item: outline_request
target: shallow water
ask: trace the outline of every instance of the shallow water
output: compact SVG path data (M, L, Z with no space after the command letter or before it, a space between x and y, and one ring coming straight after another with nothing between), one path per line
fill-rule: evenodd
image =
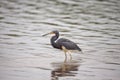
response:
M120 0L1 0L0 3L0 80L119 80L120 78L120 15ZM49 32L53 30L60 30L60 36L71 40L75 42L82 49L84 54L72 53L73 59L70 63L69 59L68 62L64 64L64 52L60 50L52 48L49 41L51 36L47 36L43 37L40 35Z

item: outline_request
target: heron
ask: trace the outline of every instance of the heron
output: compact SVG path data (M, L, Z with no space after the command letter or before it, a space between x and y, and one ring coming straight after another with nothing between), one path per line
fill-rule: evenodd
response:
M81 51L82 52L81 48L79 48L79 46L75 43L72 41L68 39L63 38L59 38L59 31L57 30L53 30L55 31L52 31L41 36L45 36L50 34L54 34L54 36L52 36L50 40L51 44L53 47L54 48L60 49L64 51L65 55L65 59L64 62L66 62L67 58L67 54L68 52L70 56L70 60L72 60L72 57L71 52L75 50L76 51Z

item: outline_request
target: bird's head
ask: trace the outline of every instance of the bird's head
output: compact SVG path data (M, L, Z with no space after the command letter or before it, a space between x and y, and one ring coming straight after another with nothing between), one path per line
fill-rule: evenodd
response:
M46 36L47 35L52 34L56 35L60 33L56 30L55 30L53 31L52 31L41 36Z

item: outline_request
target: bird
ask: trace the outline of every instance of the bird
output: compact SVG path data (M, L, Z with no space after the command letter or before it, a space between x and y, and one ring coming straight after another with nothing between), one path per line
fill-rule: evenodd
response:
M76 51L81 51L82 52L81 48L79 48L79 46L77 44L70 40L65 38L59 38L59 31L58 30L54 30L50 32L43 35L41 36L45 36L50 34L54 34L55 35L51 37L50 41L53 48L55 48L63 50L65 54L65 58L64 62L66 62L67 58L67 54L68 52L70 56L70 60L72 60L71 50L72 51L76 50L74 51L78 50Z

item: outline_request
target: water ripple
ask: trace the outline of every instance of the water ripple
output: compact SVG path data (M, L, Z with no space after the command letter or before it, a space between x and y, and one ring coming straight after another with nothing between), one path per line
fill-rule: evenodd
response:
M90 1L82 0L27 0L1 0L0 3L0 60L0 67L1 73L0 78L7 80L14 80L18 79L23 80L39 80L51 80L55 79L68 80L89 80L87 79L94 80L119 80L120 54L120 16L119 18L120 9L119 0L88 0ZM53 30L60 30L60 36L71 40L78 44L82 50L83 50L84 54L72 54L74 63L68 63L64 64L62 61L64 60L64 52L53 48L50 43L50 36L43 37L40 35L49 32Z

